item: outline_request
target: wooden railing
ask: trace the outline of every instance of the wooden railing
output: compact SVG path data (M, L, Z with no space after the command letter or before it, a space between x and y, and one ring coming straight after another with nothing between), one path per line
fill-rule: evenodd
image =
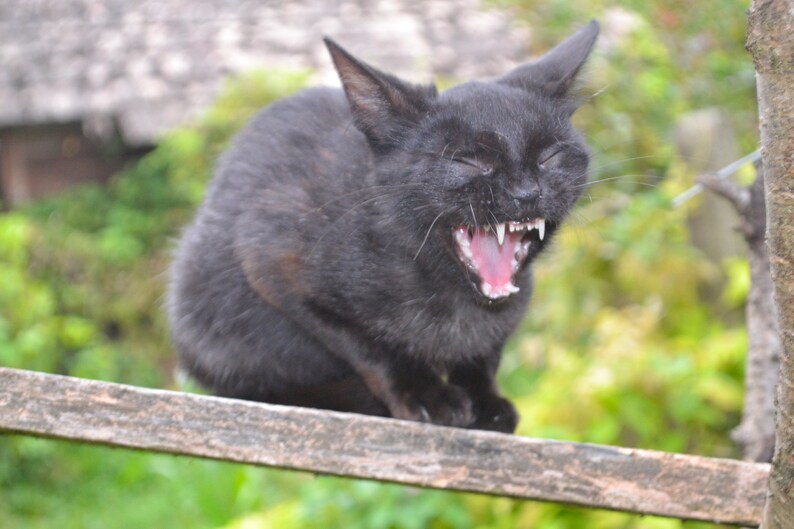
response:
M534 439L504 434L460 429L344 413L274 405L139 387L4 368L0 368L0 429L9 432L276 467L446 489L566 503L679 518L753 526L761 523L770 465L618 447Z

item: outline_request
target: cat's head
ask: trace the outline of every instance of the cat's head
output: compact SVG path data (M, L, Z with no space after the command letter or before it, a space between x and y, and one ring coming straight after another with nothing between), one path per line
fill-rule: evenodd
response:
M435 87L411 85L359 61L330 40L325 39L346 92L356 126L365 135L375 156L379 185L401 187L399 211L395 214L424 258L444 261L447 256L459 262L462 279L468 279L480 295L490 300L505 299L518 290L516 277L542 248L568 214L587 181L588 149L580 134L572 126L569 119L579 104L571 94L578 72L590 53L600 27L593 21L540 58L490 82L468 82L438 94Z

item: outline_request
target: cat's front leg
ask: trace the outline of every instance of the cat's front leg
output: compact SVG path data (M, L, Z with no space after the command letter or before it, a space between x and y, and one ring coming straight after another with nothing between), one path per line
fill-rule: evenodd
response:
M475 418L472 401L467 391L462 388L446 383L435 369L423 361L400 353L397 347L390 347L382 343L376 345L357 330L349 327L331 311L325 310L314 304L309 312L292 309L307 331L311 329L311 335L326 346L329 351L348 363L364 383L374 399L385 405L391 417L449 426L470 427ZM325 407L330 407L331 403L325 403ZM334 407L341 410L346 407Z
M397 357L389 355L387 360L381 359L359 363L355 368L360 373L371 390L385 403L393 417L442 425L460 427L470 427L475 419L473 403L467 391L460 387L444 382L434 370L420 361L402 356Z
M468 427L475 429L491 430L507 433L514 433L519 417L513 404L499 394L494 378L498 362L490 362L483 359L454 365L449 371L449 383L465 389L471 399L475 418Z

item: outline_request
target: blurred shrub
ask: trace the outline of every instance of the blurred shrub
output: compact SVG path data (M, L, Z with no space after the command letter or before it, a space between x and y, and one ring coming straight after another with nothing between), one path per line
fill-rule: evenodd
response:
M215 104L194 126L169 133L157 148L129 169L112 178L107 187L89 185L0 218L0 364L159 387L167 383L172 357L161 308L171 241L190 218L201 199L214 162L233 134L254 112L271 101L297 90L307 80L308 72L259 72L231 82Z

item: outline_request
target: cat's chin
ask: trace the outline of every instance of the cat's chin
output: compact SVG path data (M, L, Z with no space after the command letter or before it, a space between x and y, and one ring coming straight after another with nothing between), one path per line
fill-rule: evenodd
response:
M545 235L546 221L540 217L524 221L509 221L482 227L462 224L452 228L452 237L457 257L469 272L472 281L478 292L486 298L493 301L505 299L521 290L515 283L515 277L522 268L530 252L531 245L540 244Z

